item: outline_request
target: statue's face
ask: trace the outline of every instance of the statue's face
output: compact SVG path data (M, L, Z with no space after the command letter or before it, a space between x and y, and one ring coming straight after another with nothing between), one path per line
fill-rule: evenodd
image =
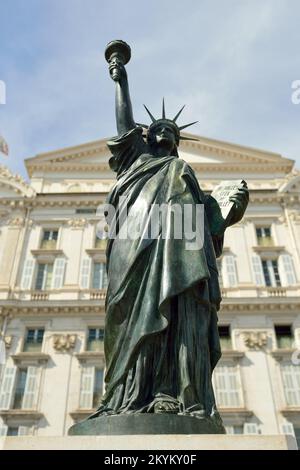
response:
M159 145L171 151L176 145L176 136L174 130L170 125L169 127L166 123L161 125L157 125L151 132L152 132L152 136L151 136L156 145Z

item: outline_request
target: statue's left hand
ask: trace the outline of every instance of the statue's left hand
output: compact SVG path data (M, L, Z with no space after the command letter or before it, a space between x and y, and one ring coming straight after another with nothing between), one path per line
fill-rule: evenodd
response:
M234 205L231 213L232 213L230 220L228 225L232 225L238 223L242 218L245 212L249 202L249 191L247 187L242 187L232 196L228 199L232 202L234 202Z

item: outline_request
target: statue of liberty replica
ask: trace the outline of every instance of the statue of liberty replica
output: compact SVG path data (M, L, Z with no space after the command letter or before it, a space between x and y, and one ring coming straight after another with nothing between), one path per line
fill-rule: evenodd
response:
M242 219L249 200L247 186L241 187L230 197L231 209L225 220L216 199L203 193L193 170L178 154L180 140L188 138L181 136L181 130L189 125L177 125L183 107L173 119L167 118L163 101L162 117L156 119L146 107L151 125L137 124L134 120L125 66L131 55L129 46L122 41L113 41L107 47L105 55L109 65L109 71L116 88L116 119L118 136L107 143L112 155L109 161L110 168L116 173L116 182L107 199L108 206L114 208L113 215L107 217L109 232L115 235L108 237L107 258L108 288L106 302L105 346L106 366L106 391L97 411L86 420L72 427L69 434L177 434L226 433L216 406L212 382L212 372L221 356L217 322L217 314L221 300L216 259L221 255L225 229ZM174 217L174 205L184 220L187 212L196 238L199 231L202 242L192 244L191 233L183 230L178 237L178 218ZM153 210L163 206L166 210L160 212L155 236L149 236ZM202 217L198 217L198 207L202 207ZM123 235L125 223L128 236Z

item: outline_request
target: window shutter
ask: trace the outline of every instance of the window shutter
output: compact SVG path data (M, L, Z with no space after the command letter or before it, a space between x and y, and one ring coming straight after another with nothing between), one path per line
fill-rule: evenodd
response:
M22 436L31 435L33 434L32 429L32 427L28 426L19 426L18 431L18 436Z
M286 401L288 406L300 406L300 366L295 366L287 364L281 365L282 378Z
M292 423L286 422L281 425L281 428L282 434L288 435L292 435L295 436L294 427Z
M59 289L63 286L64 280L65 268L66 262L64 258L56 258L54 265L53 285L53 289Z
M16 372L16 368L14 367L6 367L4 371L4 373L1 385L0 394L0 409L4 410L8 410L11 406L12 398L15 382Z
M5 364L6 360L6 349L4 340L0 337L0 366Z
M239 372L235 366L217 366L214 372L214 379L216 396L217 404L221 407L238 407L242 405L241 393L241 389L239 377Z
M80 399L80 403L79 407L85 409L92 409L93 405L94 379L95 381L95 368L93 367L83 367L81 377Z
M234 433L234 427L232 426L225 426L226 434L233 435Z
M257 287L258 286L265 286L265 282L264 277L262 266L261 259L258 255L253 255L252 258L252 264L254 277L254 281Z
M30 259L27 259L24 264L23 275L22 273L21 289L26 290L32 289L31 288L32 284L32 280L34 267L34 260Z
M86 289L88 289L90 286L90 277L91 263L91 259L89 258L85 258L82 260L81 271L81 278L80 282L81 288Z
M96 289L105 289L107 286L106 263L96 263L94 264L93 283L93 288Z
M230 255L227 255L223 257L222 264L222 273L224 281L224 287L235 287L237 284L237 276L236 265L234 256Z
M104 289L105 287L105 265L104 263L100 263L100 281L99 283L100 289Z
M0 424L0 437L5 437L7 434L8 426L4 424Z
M37 409L37 402L39 387L39 377L40 367L30 366L27 370L27 374L24 393L22 404L22 409Z
M297 283L293 261L292 256L288 255L280 255L279 258L279 266L281 274L282 274L281 277L284 281L284 285L287 286L295 285Z
M256 435L259 434L258 429L258 427L256 423L244 423L244 434L252 435Z

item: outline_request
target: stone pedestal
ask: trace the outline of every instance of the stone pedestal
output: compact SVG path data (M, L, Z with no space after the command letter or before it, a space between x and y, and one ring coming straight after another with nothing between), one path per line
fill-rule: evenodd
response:
M69 431L68 435L93 435L91 436L103 435L107 436L111 435L138 435L177 434L226 434L221 420L217 414L212 417L206 417L200 418L188 415L168 414L159 414L141 413L139 414L124 414L99 417L85 420L72 426Z
M134 451L141 450L173 450L174 452L185 451L216 450L297 450L296 442L293 436L277 435L271 435L267 436L263 435L202 435L176 435L154 435L90 436L45 437L39 436L10 437L0 438L0 449L5 450L100 450L115 451L130 450Z

